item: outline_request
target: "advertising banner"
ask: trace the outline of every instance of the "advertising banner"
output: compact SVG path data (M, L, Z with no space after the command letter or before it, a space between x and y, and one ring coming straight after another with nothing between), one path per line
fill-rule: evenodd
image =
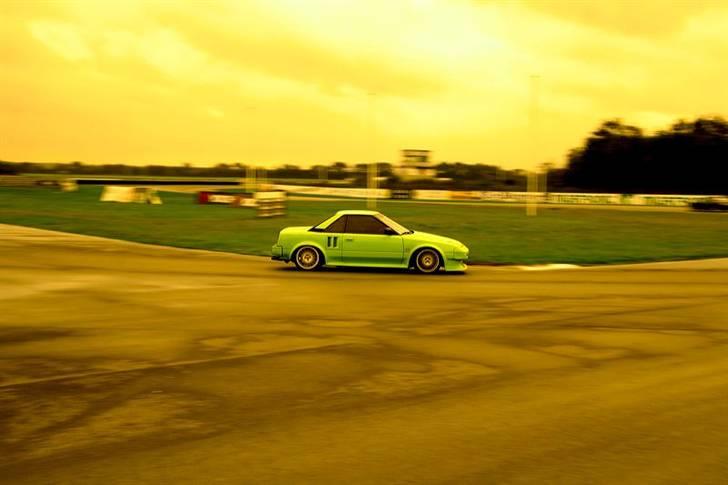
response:
M631 194L601 193L579 193L500 191L463 191L435 190L375 189L373 196L378 199L387 198L444 201L456 200L465 201L480 201L506 203L525 203L529 200L549 204L598 205L637 205L687 207L692 203L707 200L711 196L689 195ZM364 198L369 197L369 190L365 188L323 187L284 185L274 185L275 189L286 191L293 194L316 196Z
M447 190L413 190L413 198L419 200L451 200L451 191Z
M546 198L546 202L553 204L585 204L610 205L621 204L623 203L621 194L596 194L574 193L549 193Z

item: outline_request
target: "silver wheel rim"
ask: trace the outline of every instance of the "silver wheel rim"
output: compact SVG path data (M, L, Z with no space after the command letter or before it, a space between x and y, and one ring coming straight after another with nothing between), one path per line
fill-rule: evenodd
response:
M318 252L316 250L306 247L308 248L303 248L298 251L296 256L296 260L301 268L308 270L315 268L318 264L319 258Z
M416 261L417 267L420 271L428 273L433 272L439 267L439 256L433 251L429 250L425 250L420 253L417 257Z

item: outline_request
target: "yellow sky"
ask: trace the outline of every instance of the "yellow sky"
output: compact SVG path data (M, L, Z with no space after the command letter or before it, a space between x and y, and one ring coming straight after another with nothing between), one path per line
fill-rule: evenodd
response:
M545 161L562 163L566 153L603 119L617 117L647 128L664 127L678 117L728 113L728 2L686 0L666 1L547 1L385 0L91 1L64 2L0 0L0 159L132 163L188 163L253 162L264 165L396 160L401 148L432 149L436 160L479 162L524 169ZM532 75L538 75L537 155L528 148L529 93Z

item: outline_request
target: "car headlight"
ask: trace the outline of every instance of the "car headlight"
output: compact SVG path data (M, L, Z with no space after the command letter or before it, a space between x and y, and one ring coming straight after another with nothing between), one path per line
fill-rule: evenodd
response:
M469 252L468 248L463 245L462 246L456 247L453 252L453 259L458 260L465 260L469 257Z

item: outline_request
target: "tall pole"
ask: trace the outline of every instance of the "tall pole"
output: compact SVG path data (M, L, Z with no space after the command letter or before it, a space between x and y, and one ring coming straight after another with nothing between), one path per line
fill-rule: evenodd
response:
M542 186L541 190L545 196L548 192L548 175L553 165L551 162L546 162L541 165L542 177Z
M539 75L530 75L530 82L529 123L529 141L528 145L530 149L529 163L533 163L539 155L538 130L538 104L540 77ZM528 216L533 216L537 215L537 200L536 200L538 189L538 174L535 167L527 173L527 193L526 212Z
M369 163L367 166L367 186L368 190L367 193L368 197L367 202L367 207L372 210L376 209L375 187L376 167L376 163Z
M255 168L250 165L246 165L246 179L245 189L247 193L253 192L255 184Z
M529 170L527 173L527 197L526 208L528 216L537 216L537 203L536 199L538 188L538 173L534 170Z
M257 179L258 185L257 183L256 191L261 190L265 190L265 185L267 185L267 176L266 169L263 167L259 167L256 172L258 173Z
M368 165L367 176L367 186L368 190L367 207L372 210L376 210L377 169L377 162L375 136L374 104L375 98L375 92L368 92L368 132L369 144L371 147L371 154L372 159Z
M254 138L253 133L254 120L252 119L257 106L249 105L242 108L246 111L247 131L246 145L247 151L247 156L248 160L246 162L245 191L248 193L254 192L255 188L256 168L252 164L254 148L253 143Z

